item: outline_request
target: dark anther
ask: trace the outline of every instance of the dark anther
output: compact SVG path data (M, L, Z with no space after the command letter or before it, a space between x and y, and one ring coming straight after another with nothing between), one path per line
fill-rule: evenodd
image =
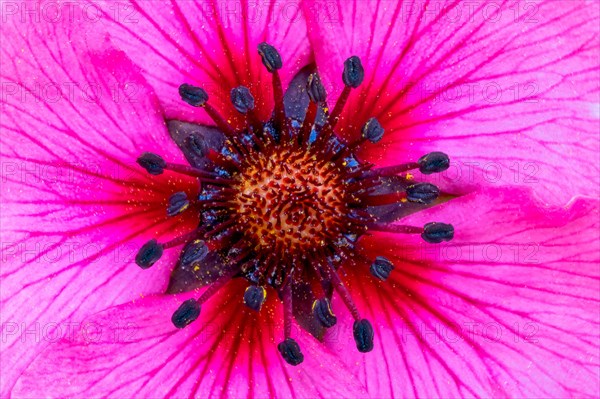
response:
M332 310L330 305L330 301L326 298L325 298L315 300L312 307L313 313L318 321L325 327L329 328L333 326L337 323L337 319Z
M439 152L432 152L421 157L418 161L419 168L420 172L427 175L430 174L442 172L448 169L450 164L449 157L445 153Z
M370 352L373 348L373 343L374 333L373 328L370 322L364 319L354 321L353 331L354 337L357 347L358 351L363 353Z
M169 200L169 204L167 208L167 216L174 216L181 213L186 210L189 206L189 201L185 192L178 192L170 196Z
M303 362L304 357L297 342L291 338L287 338L278 345L278 349L285 361L289 364L295 366Z
M421 235L423 239L427 242L432 243L440 243L443 241L450 241L454 236L454 227L450 224L432 222L428 223L424 226L424 230Z
M208 254L209 250L204 241L200 240L194 240L188 244L183 251L181 257L180 261L182 265L186 266L195 264L201 261Z
M367 139L373 143L379 142L382 138L384 134L384 129L376 118L370 118L364 125L362 130L362 134L363 138Z
M357 88L363 82L364 78L364 69L359 58L357 56L353 56L344 61L343 81L345 85L353 88Z
M264 42L258 45L258 51L264 65L270 73L282 68L282 62L281 57L278 51L272 46Z
M199 317L201 309L200 305L194 298L184 301L177 310L173 314L171 320L175 327L181 329L185 327L194 321Z
M384 257L378 256L372 264L371 263L370 271L373 276L383 281L386 281L394 267L391 261Z
M231 90L230 95L231 101L238 112L244 114L251 110L253 110L255 106L255 102L254 98L247 87L239 86Z
M156 239L152 239L142 246L138 252L135 259L136 264L143 269L147 269L149 268L160 259L163 253L163 249L162 245L158 243Z
M198 107L204 105L208 99L208 95L205 90L199 87L187 84L182 84L179 88L179 93L182 99L187 103L193 106Z
M250 285L245 291L243 299L244 299L244 304L251 309L259 312L261 308L266 299L266 291L264 287L260 286Z
M165 166L166 168L166 163L162 157L153 153L145 152L137 159L137 163L145 169L149 174L154 175L159 175L163 173Z
M406 191L407 195L407 199L411 202L416 202L426 204L428 204L435 200L439 195L439 191L438 187L432 184L428 183L418 183L407 187Z
M321 103L326 101L327 94L318 74L314 73L309 75L307 83L307 92L309 97L312 102L317 103Z
M187 137L187 145L189 149L196 155L200 157L205 157L209 153L210 149L208 144L205 139L195 134L192 134Z

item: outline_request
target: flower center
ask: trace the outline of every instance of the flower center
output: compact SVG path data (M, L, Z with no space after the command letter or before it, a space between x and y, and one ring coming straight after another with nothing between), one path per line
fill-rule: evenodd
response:
M191 287L195 280L211 283L198 298L185 301L172 316L172 323L180 329L199 318L201 305L234 276L242 276L250 282L242 300L249 308L259 311L266 298L268 285L277 290L284 306L284 339L277 347L287 363L298 365L304 357L299 346L291 336L291 325L300 301L310 301L314 319L321 328L333 327L337 320L329 305L335 290L354 318L353 334L359 351L367 352L373 349L373 329L369 321L362 318L337 270L345 266L352 267L369 262L371 275L385 281L395 267L391 261L380 256L371 261L359 252L358 240L367 230L407 234L420 234L426 242L437 243L453 238L453 226L442 223L429 223L423 227L399 225L391 222L436 200L440 190L428 183L412 183L397 175L415 168L427 175L447 169L450 160L444 153L435 152L421 157L417 162L376 169L356 156L357 149L367 142L378 143L385 131L376 118L367 121L355 142L345 142L336 135L334 129L352 90L363 82L364 70L357 56L345 60L342 78L345 87L330 114L327 110L325 90L317 73L309 74L302 94L310 100L301 119L288 116L278 69L282 67L281 55L271 46L263 42L258 49L264 65L272 75L275 106L272 118L264 123L254 115L254 98L245 86L231 90L231 101L236 110L245 116L245 128L236 131L209 103L208 94L200 87L182 83L179 90L182 99L190 105L204 108L224 137L224 144L210 146L208 138L191 132L179 145L188 158L203 159L196 165L188 166L169 163L156 154L144 153L137 162L151 174L160 174L166 169L197 177L200 183L199 197L190 199L182 192L172 194L166 213L172 217L196 208L203 221L198 229L168 242L149 241L138 252L136 263L145 269L157 262L165 249L185 244L172 279ZM322 290L299 298L294 296L294 287L301 283L309 286L315 279L321 282ZM319 124L316 119L319 112L325 113L326 122Z
M346 214L346 191L339 169L308 151L291 148L276 150L269 154L261 153L257 157L247 158L245 167L239 176L239 183L235 186L238 192L234 199L239 217L239 223L245 225L247 232L253 235L253 241L263 249L276 248L296 257L315 246L324 247L342 230L344 219L341 215Z

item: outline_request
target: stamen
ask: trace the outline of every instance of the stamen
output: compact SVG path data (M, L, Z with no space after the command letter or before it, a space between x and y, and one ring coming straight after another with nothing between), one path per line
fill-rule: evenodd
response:
M423 156L416 162L396 165L374 169L373 171L382 176L387 176L396 175L408 171L419 168L420 172L427 175L430 174L443 172L448 169L450 161L447 154L440 152L433 152Z
M283 288L284 323L284 332L285 340L278 345L278 349L284 359L288 364L295 366L303 362L304 357L297 342L294 339L290 338L293 315L293 311L291 287L291 281L288 281Z
M335 289L338 293L355 320L360 320L360 315L353 301L349 292L341 280L339 276L333 267L327 262L326 267L327 273Z
M233 104L237 111L243 114L247 113L255 108L255 102L254 98L247 87L241 86L231 89L230 97Z
M302 363L304 359L304 357L297 342L291 338L286 338L284 341L278 344L278 349L280 353L284 359L287 363L294 366L298 365Z
M278 51L272 46L267 43L263 42L258 45L258 52L262 59L264 65L270 73L282 68L282 62L281 57Z
M182 99L189 104L196 107L202 107L215 123L222 132L229 135L234 135L235 131L219 113L217 110L208 103L208 94L202 88L183 83L179 88L179 93Z
M448 241L452 239L454 234L454 229L452 225L443 223L433 222L427 224L422 228L418 227L393 224L379 224L377 223L369 225L369 229L373 231L385 232L397 234L420 234L425 241L431 243L439 243L443 241Z
M298 143L303 144L310 136L311 131L315 123L318 111L318 107L320 103L324 103L326 100L327 94L317 73L314 73L309 75L307 82L307 93L310 100L307 112L298 136Z
M350 56L344 63L344 69L342 77L345 85L354 88L358 88L364 79L364 69L361 62L360 58L356 56Z
M284 335L286 339L291 336L291 332L293 315L292 292L291 284L288 280L288 283L283 286L282 293L282 297L284 312Z
M379 168L372 170L381 176L390 176L395 175L412 170L419 168L419 164L415 162L411 162L413 163L408 163Z
M191 167L191 166L169 163L165 162L160 156L150 153L145 153L138 158L137 162L148 171L151 175L158 175L163 173L165 169L178 173L198 178L202 182L217 185L229 185L235 182L230 179L223 178L215 174ZM226 166L231 166L233 162L232 160L225 160L225 158L211 150L208 158L212 161L219 161Z
M382 281L386 281L394 267L393 263L388 259L379 255L371 265L370 270L371 274Z
M244 299L244 304L253 310L259 312L266 299L266 289L262 286L250 285L245 291L243 299Z
M145 244L141 247L136 256L135 261L137 265L143 269L148 269L160 259L163 253L163 246L158 243L156 239L151 239Z
M183 251L181 256L180 261L183 266L192 266L200 263L207 255L209 250L204 241L200 240L194 240L187 244Z
M361 320L355 320L353 327L353 331L354 337L358 351L364 353L369 352L373 349L374 345L373 341L374 337L374 333L373 328L370 322L366 318Z
M432 243L440 243L443 241L450 241L454 236L454 227L450 224L440 223L436 222L427 223L424 227L424 231L421 235L423 239L427 242Z
M382 138L385 132L383 128L377 119L373 117L368 120L363 127L361 133L361 138L352 143L349 143L346 147L341 150L335 155L332 158L333 161L340 159L344 156L352 153L363 144L368 140L373 143L379 142Z
M145 169L149 174L154 175L159 175L163 173L166 166L166 163L163 158L156 154L148 152L144 152L137 160L137 163Z
M393 193L377 195L367 195L361 204L369 206L379 206L392 204L401 202L406 201L406 192L393 192Z
M274 113L274 119L275 125L283 136L288 134L286 123L286 119L283 98L283 89L278 70L282 68L282 61L279 52L272 46L264 42L258 45L258 51L266 68L272 75L272 80L275 106Z
M423 232L423 228L414 226L410 226L393 224L382 224L377 223L369 225L369 229L374 231L394 233L403 234L420 234Z
M439 188L432 184L428 183L417 183L406 188L406 192L408 201L420 203L424 204L428 204L438 198L439 194Z
M184 83L179 86L179 93L181 98L187 103L195 107L199 107L204 105L208 99L208 95L205 90L199 87Z
M368 120L365 124L362 130L362 138L368 140L373 143L377 143L381 140L383 136L385 131L377 119L373 117Z
M165 249L171 248L183 244L196 237L200 234L201 230L196 230L175 238L165 243L160 243L155 239L151 239L140 248L135 259L136 264L143 269L148 269L160 259ZM181 258L182 263L186 264L190 264L197 262L207 254L208 250L207 248L202 256L196 254L192 255L189 248L200 243L204 245L203 241L195 240L197 241L190 242L184 251ZM200 249L196 248L196 252Z
M314 301L312 308L313 313L315 317L324 327L328 328L333 327L337 323L337 319L332 310L331 305L329 299L325 298L321 298Z
M169 204L167 208L167 215L170 217L177 215L185 211L189 207L190 203L185 192L178 192L174 194L169 198Z
M357 56L353 56L344 61L344 69L342 77L345 86L329 118L329 123L330 129L333 129L337 123L350 94L351 88L358 88L364 79L364 69L359 58Z
M181 329L192 323L194 321L199 317L201 310L201 306L196 300L192 298L187 300L181 304L177 310L173 314L171 320L175 327Z
M247 87L243 86L240 86L231 90L231 100L237 111L245 115L246 128L247 133L251 134L257 145L262 149L262 141L255 135L261 133L263 124L259 119L254 112L255 104L255 100ZM240 136L233 136L229 139L238 139ZM246 152L251 149L245 148Z
M445 153L439 152L432 152L421 157L418 161L419 168L421 173L428 175L428 174L439 173L444 171L448 169L450 164L449 157Z

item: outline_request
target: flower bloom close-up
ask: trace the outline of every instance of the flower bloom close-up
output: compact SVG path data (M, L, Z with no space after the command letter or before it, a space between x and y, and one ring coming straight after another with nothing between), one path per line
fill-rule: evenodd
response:
M1 269L1 398L189 398L363 398L597 398L600 394L600 2L581 0L353 0L252 1L248 0L1 1Z

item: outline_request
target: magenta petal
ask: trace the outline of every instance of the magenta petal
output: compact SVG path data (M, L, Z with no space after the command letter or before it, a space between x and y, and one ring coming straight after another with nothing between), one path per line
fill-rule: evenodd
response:
M87 320L85 325L94 327L95 335L83 331L51 346L26 370L15 389L15 396L92 397L221 397L225 398L256 397L308 398L317 397L367 397L366 392L336 355L299 328L293 331L304 353L305 362L295 368L286 364L276 349L277 343L282 339L279 303L270 303L260 314L243 307L242 300L245 283L241 280L235 280L203 307L200 318L183 330L174 329L169 316L185 298L178 296L151 297L102 312Z
M164 199L174 192L194 188L194 182L165 174L159 179L152 179L134 162L142 151L159 151L169 160L185 162L179 150L169 137L157 102L146 83L123 53L113 50L99 38L88 37L74 26L64 26L60 23L24 23L18 14L2 24L2 108L1 131L2 179L2 261L1 280L2 362L1 397L9 396L16 378L42 347L64 336L69 323L79 321L82 315L150 293L161 292L166 288L171 266L175 263L177 253L166 253L160 264L151 270L143 271L133 263L136 252L151 236L166 239L188 227L174 219L166 221Z
M355 134L367 119L376 115L387 131L381 144L369 147L366 155L379 164L413 162L429 151L444 151L450 155L453 165L435 181L446 191L465 193L482 186L519 185L532 187L537 195L549 203L564 205L573 195L598 195L600 168L596 161L598 150L598 92L599 44L597 32L599 21L599 2L564 1L516 2L395 2L358 0L345 2L311 1L304 4L316 60L327 88L333 88L332 102L342 89L341 76L344 59L352 55L361 56L366 72L365 82L352 96L338 128L346 135ZM331 24L319 23L325 11L339 23Z
M598 375L600 368L599 349L600 335L599 294L598 201L589 199L577 199L564 209L547 210L530 201L530 192L522 190L489 190L479 194L469 195L409 217L407 223L417 225L432 221L450 222L455 226L455 239L448 243L434 245L425 243L417 236L376 235L364 244L372 256L383 255L393 261L395 267L386 283L365 278L369 265L364 265L361 270L348 269L348 282L363 316L371 320L375 330L375 350L370 354L357 353L350 337L333 347L349 356L348 364L358 364L361 370L357 374L373 397L598 397L600 390ZM334 297L340 332L351 329L349 316Z
M285 87L299 69L309 62L309 44L306 35L306 28L300 7L296 4L255 2L246 0L218 1L203 0L199 1L179 1L161 2L133 1L119 4L123 12L117 17L114 5L108 2L99 4L110 23L108 27L111 40L124 50L133 61L140 65L145 76L156 91L157 95L164 107L167 118L207 123L212 123L201 109L195 109L183 103L178 95L178 86L183 83L195 84L206 89L214 105L229 117L234 119L239 117L230 103L230 89L240 85L249 87L257 102L257 110L263 118L269 116L272 109L271 77L262 64L257 52L257 45L265 40L279 49L285 66L280 72Z

